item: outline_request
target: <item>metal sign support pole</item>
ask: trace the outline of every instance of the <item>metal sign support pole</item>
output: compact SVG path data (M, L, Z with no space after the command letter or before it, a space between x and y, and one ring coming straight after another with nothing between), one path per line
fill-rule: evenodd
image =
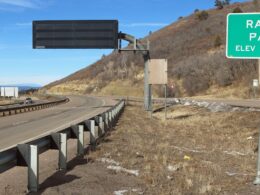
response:
M256 178L254 182L255 185L260 185L260 130L259 128L259 133L258 148L258 152L257 167L257 174ZM258 82L260 82L260 59L258 59Z
M258 59L258 85L256 90L256 94L255 92L256 95L255 98L257 98L259 88L260 84L260 59Z
M259 85L258 83L258 88L259 90L260 82L260 59L258 59L258 79Z
M148 67L148 59L145 59L144 79L144 107L146 111L152 111L152 100L151 89L151 85L149 84L148 77L149 72Z
M167 85L165 85L165 120L167 120Z
M150 57L149 50L149 41L146 48L142 43L139 43L138 41L134 36L130 35L120 32L118 36L119 42L119 52L124 51L134 51L134 52L138 51L142 52L145 63L144 72L144 109L147 111L152 111L152 100L151 85L149 85L148 78L148 73L149 75L148 69L148 65ZM128 42L133 44L134 45L134 49L121 49L121 40L123 40L128 41Z

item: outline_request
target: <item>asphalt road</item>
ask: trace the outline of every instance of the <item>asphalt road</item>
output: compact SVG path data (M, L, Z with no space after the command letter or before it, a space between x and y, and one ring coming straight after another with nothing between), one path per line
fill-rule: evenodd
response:
M37 111L31 112L5 117L0 117L0 151L9 148L18 144L19 143L25 143L30 141L34 139L51 133L52 132L56 132L64 129L64 127L76 124L103 112L117 102L107 98L98 98L83 96L69 96L71 102L54 107Z

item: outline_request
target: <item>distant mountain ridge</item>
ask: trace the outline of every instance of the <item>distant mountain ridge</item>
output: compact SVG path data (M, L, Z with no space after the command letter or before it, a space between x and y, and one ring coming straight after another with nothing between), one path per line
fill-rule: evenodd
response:
M9 84L5 85L7 84L3 85L0 85L0 87L18 87L19 91L24 91L32 89L38 89L42 87L41 85L32 83L26 83L24 84L13 84L7 85Z

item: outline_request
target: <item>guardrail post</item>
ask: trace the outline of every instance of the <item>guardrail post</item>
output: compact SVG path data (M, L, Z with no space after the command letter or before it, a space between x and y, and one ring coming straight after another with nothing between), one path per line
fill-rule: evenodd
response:
M66 170L67 168L67 134L65 133L61 133L60 136L60 143L59 158L59 168L62 170Z
M80 156L84 155L84 127L83 125L80 125L76 126L72 126L72 128L73 132L77 139L77 155Z
M105 134L104 123L102 115L100 116L99 117L99 126L101 130L102 135L104 135Z
M116 118L118 121L119 115L119 111L120 103L116 108Z
M112 114L112 121L114 127L115 124L115 110L113 108L111 112Z
M112 112L111 111L107 112L109 113L109 122L110 130L113 126L112 115Z
M101 127L100 120L99 116L95 116L94 119L95 121L98 126L97 127L98 131L97 136L98 137L102 136L102 131Z
M106 131L110 130L109 129L109 119L108 115L109 117L108 112L107 112L105 113L104 114L105 119Z
M95 121L93 120L87 120L85 123L90 132L90 144L92 145L96 145L96 134Z
M20 144L17 146L18 150L18 156L17 165L20 166L27 166L28 168L28 191L31 192L38 192L39 186L39 155L38 146L25 144Z
M67 134L65 133L55 133L51 135L52 138L56 146L55 149L59 149L59 159L58 166L59 170L66 170L67 168Z
M78 155L84 155L84 127L83 125L79 125L78 128L79 132L78 137L79 135L78 140Z
M117 105L114 110L115 114L115 121L117 121L118 117L118 105Z

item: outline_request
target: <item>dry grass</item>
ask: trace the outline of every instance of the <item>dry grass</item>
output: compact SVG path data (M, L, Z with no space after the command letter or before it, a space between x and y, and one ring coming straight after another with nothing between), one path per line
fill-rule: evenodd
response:
M168 114L169 119L165 121L163 112L155 113L152 120L140 107L132 106L128 106L114 131L110 137L106 138L106 142L102 144L98 151L91 154L93 158L99 158L103 156L107 156L121 163L123 167L136 170L140 170L140 178L145 184L145 194L244 194L259 194L260 189L252 185L255 176L256 166L256 153L259 119L260 113L211 113L205 109L190 107L176 106L172 108Z
M233 99L248 99L249 97L252 98L253 96L253 92L250 85L246 86L242 84L237 84L233 85L224 87L220 87L216 85L212 85L206 92L197 95L192 98L207 99L214 99L218 98Z
M97 93L100 95L109 95L126 96L131 96L138 97L143 96L143 86L139 84L140 85L135 85L130 82L132 81L126 80L122 81L118 80L120 81L114 81L112 82L108 85L101 89L102 90Z

